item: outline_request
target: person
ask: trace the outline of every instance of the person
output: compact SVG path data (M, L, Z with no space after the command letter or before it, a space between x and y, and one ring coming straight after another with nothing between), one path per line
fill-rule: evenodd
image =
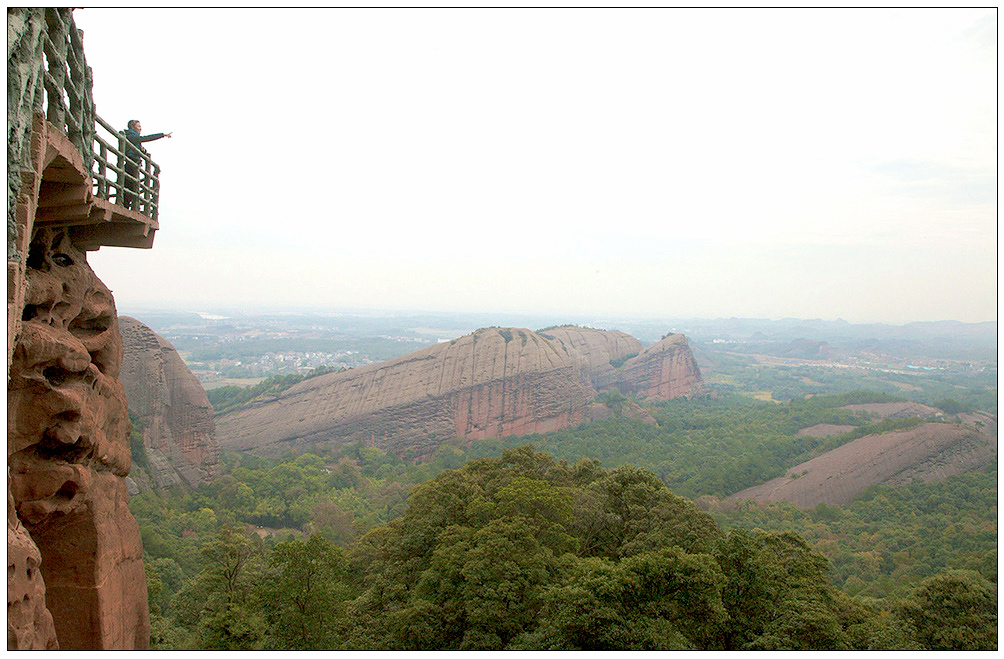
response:
M124 207L130 209L134 205L139 209L137 201L137 194L140 189L139 181L140 155L148 153L141 143L156 140L166 137L171 139L172 133L157 133L145 136L141 135L142 127L140 120L132 119L127 124L127 128L124 132L128 145L125 150L125 191Z

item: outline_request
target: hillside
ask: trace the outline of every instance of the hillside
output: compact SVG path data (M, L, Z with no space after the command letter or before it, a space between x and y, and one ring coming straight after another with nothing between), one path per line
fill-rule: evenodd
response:
M791 468L782 476L731 495L734 500L754 499L761 502L787 501L803 508L810 508L822 503L830 505L846 505L872 485L893 485L911 483L915 478L925 482L940 480L950 475L969 472L983 467L996 460L996 438L983 433L976 425L925 423L914 428L859 438Z
M575 426L591 418L587 410L602 388L613 387L646 400L667 400L700 391L700 373L683 335L674 334L638 353L639 343L624 333L569 327L538 333L519 328L490 328L383 363L308 379L274 396L228 411L217 418L217 433L222 448L279 456L286 448L298 452L324 444L342 445L358 441L403 455L419 457L431 454L441 443L456 438L471 440L547 432Z

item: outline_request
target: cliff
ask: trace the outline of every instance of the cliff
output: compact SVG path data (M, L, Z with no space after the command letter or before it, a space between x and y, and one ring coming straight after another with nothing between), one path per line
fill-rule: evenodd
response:
M617 385L622 393L635 396L644 401L657 402L697 394L703 389L703 383L698 365L683 334L671 334L627 361L619 371Z
M305 380L272 399L256 402L218 417L217 432L221 447L276 456L288 448L298 453L323 444L342 445L359 441L404 455L419 457L431 454L443 442L453 438L472 440L548 432L578 425L596 416L589 408L598 393L594 380L618 384L617 370L610 362L625 358L641 346L629 335L567 327L538 334L522 328L491 328L384 363ZM673 347L642 351L627 387L637 389L644 376L644 391L649 401L689 394L700 386L700 375L682 355L690 351L680 334ZM673 373L673 364L686 366L687 373Z
M142 469L149 478L153 487L169 487L183 482L193 487L210 479L216 470L219 451L216 441L212 407L200 382L189 370L172 345L142 323L130 317L119 317L119 328L123 342L123 357L120 379L126 395L129 410L142 433L146 464ZM138 470L134 470L133 478L138 480Z
M111 167L94 166L98 124L112 133L103 137L106 145L119 139L94 112L91 75L70 8L8 8L8 220L7 224L8 482L7 493L8 649L121 650L147 649L150 640L147 592L139 528L129 512L126 477L130 469L129 420L118 374L123 356L113 297L87 264L85 251L108 245L150 248L158 225L156 218L159 188L155 175L143 193L143 213L117 205L124 184Z
M44 579L45 603L53 622L60 649L146 648L150 632L140 530L129 512L125 478L131 466L128 438L130 429L125 396L118 377L123 353L113 298L88 265L84 253L75 246L65 231L37 230L31 244L26 273L27 288L19 335L11 362L8 386L8 464L11 494L17 519L37 546L40 562L29 555L24 559L29 572L35 564ZM8 555L9 599L11 551ZM26 638L27 648L40 642ZM8 599L9 628L12 612Z

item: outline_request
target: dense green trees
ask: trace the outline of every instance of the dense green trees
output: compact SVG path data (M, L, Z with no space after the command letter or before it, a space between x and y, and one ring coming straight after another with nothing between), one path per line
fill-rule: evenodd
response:
M791 530L721 530L711 516L671 492L649 471L627 466L605 471L593 460L570 465L524 447L450 471L414 489L402 514L339 548L325 519L340 519L345 512L327 498L304 527L316 533L258 531L238 521L228 504L253 516L259 498L316 499L331 476L362 486L370 481L362 474L373 467L331 470L317 455L273 465L251 459L203 491L175 498L148 493L134 498L142 529L184 530L147 547L154 649L721 649L912 649L987 648L996 646L996 588L976 571L949 571L938 574L896 600L854 599L831 585L828 560ZM802 513L806 523L842 520L848 511L835 508ZM951 485L960 497L973 490Z
M794 530L830 561L829 578L833 584L853 595L875 598L906 597L921 581L946 569L976 570L992 583L997 582L997 471L995 463L980 471L949 477L942 481L928 483L918 482L892 487L873 487L846 507L820 505L812 510L803 510L784 502L754 505L725 501L704 500L700 502L723 528L783 530Z
M710 517L670 492L652 473L627 466L606 472L590 461L571 466L525 448L505 452L500 459L475 461L415 489L404 516L362 538L349 553L364 590L349 607L350 619L361 620L349 647L395 649L716 649L742 648L758 641L770 647L797 646L789 635L802 632L810 621L822 627L839 618L834 591L826 579L826 561L791 533L722 534ZM838 638L818 647L845 648L851 643L838 623ZM812 610L809 622L798 611Z
M150 584L152 645L164 649L552 649L595 648L676 649L896 649L995 646L996 600L996 467L943 481L872 489L847 507L821 506L807 512L784 503L750 507L723 500L727 494L769 478L805 458L866 433L890 428L838 409L842 405L888 398L863 391L776 404L731 397L650 405L659 426L618 418L548 435L442 446L431 461L418 465L362 444L280 460L224 453L222 475L195 490L144 492L130 500L143 537ZM854 432L826 440L796 436L798 429L818 423L852 424ZM673 492L697 498L701 509Z
M267 645L270 649L319 650L332 647L337 643L336 633L343 616L344 602L351 594L344 582L346 575L346 563L342 552L328 540L317 534L305 541L293 540L278 544L269 552L259 588L259 597L268 604L264 608L266 625Z
M978 573L972 571L950 570L925 580L916 590L911 598L900 605L899 610L903 617L911 622L917 631L917 638L923 647L934 650L974 650L996 648L998 611L996 589Z

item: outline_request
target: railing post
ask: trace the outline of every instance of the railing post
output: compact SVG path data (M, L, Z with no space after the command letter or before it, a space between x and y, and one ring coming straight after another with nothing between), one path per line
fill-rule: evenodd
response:
M150 215L151 219L156 220L158 219L159 211L159 181L160 167L154 163L153 165L154 169L153 188L153 201L152 214Z
M97 159L98 168L96 184L96 196L103 199L108 199L110 195L107 177L107 148L103 143L99 143L99 156Z
M76 29L72 22L72 13L66 16L68 23L67 28L70 45L69 53L73 56L68 58L69 71L75 93L71 98L71 107L75 106L80 110L73 113L78 125L74 127L78 134L70 136L81 152L89 169L93 155L93 142L95 127L95 114L92 94L93 80L92 71L86 64L82 42L81 31Z
M47 62L47 74L44 79L48 102L46 112L47 120L62 128L66 125L66 107L63 98L66 79L66 54L67 46L66 41L65 26L58 9L48 8L45 12L46 23L48 28L45 40L45 54Z
M153 173L151 165L152 163L148 156L144 156L144 173L145 173L143 186L144 198L146 202L144 206L144 214L149 217L151 214L151 207L153 199L152 191L153 181Z
M115 199L115 203L121 206L125 206L125 198L126 194L125 190L127 186L126 175L126 146L127 141L123 135L119 132L118 137L118 145L119 155L117 161L119 171L118 174L118 184Z

